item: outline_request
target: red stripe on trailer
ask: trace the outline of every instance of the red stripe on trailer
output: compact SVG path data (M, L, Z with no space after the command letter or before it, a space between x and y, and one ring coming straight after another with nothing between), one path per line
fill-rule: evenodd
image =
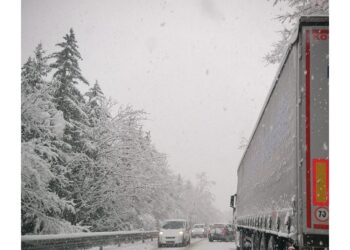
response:
M314 224L314 228L317 229L329 229L329 225L325 224Z
M310 149L310 31L306 29L306 54L305 61L306 63L305 68L306 72L305 77L306 77L305 81L306 95L306 223L308 228L311 228L311 183L310 172L311 168Z

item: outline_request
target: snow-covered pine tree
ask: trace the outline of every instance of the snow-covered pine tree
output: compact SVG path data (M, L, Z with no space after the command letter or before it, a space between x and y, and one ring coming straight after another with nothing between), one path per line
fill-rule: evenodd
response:
M81 184L91 175L91 169L94 165L93 160L86 154L87 148L91 143L89 136L89 120L86 111L86 103L83 95L77 87L78 83L89 84L87 80L82 75L79 63L82 58L80 54L73 29L70 29L69 33L63 37L64 41L55 45L61 49L57 52L53 53L51 57L55 60L50 66L54 70L53 79L58 84L53 95L57 109L63 112L63 116L66 121L63 136L63 142L70 147L62 148L68 155L65 167L65 177L70 181L65 185L52 185L58 191L66 194L65 198L69 200L73 200L75 205L75 210L81 206L84 199L84 191ZM76 213L72 213L68 211L63 217L75 225L79 220Z
M62 111L65 119L67 121L64 133L64 141L71 145L71 152L79 153L84 151L85 147L85 131L89 121L85 109L85 99L76 85L80 83L88 84L88 81L83 77L79 66L79 62L82 58L79 52L77 43L73 29L70 29L69 34L67 34L63 37L64 41L55 45L62 49L57 52L53 53L51 57L55 59L55 62L50 65L54 70L54 74L53 76L58 85L54 94L54 101L57 105L57 109Z
M36 90L41 89L45 84L45 79L50 71L51 70L48 64L48 58L46 55L46 51L44 51L41 43L39 43L34 52L34 57L29 57L27 61L23 65L21 74L22 88L22 92L27 94L32 93Z
M54 84L46 79L50 69L47 63L47 58L40 43L35 50L34 57L30 58L22 67L22 104L21 108L22 128L22 169L21 173L22 181L21 203L22 219L22 234L33 233L53 233L75 231L80 230L73 227L69 223L62 220L63 215L65 211L74 211L72 204L50 188L50 183L54 180L60 182L64 182L65 178L59 175L55 169L60 169L64 160L64 153L56 146L63 143L59 139L63 132L64 122L62 112L58 111L53 103L51 94L54 88Z
M55 70L54 77L59 83L59 85L54 95L55 97L55 101L59 110L63 111L64 117L67 121L75 120L76 121L85 121L86 115L82 107L84 102L83 96L76 86L79 82L89 85L88 81L82 76L79 62L82 58L79 52L77 43L73 29L70 29L69 34L67 34L63 37L64 41L55 45L62 49L61 50L52 54L52 58L56 61L50 65Z
M96 81L92 88L91 88L85 93L85 97L86 95L88 99L87 102L87 112L89 117L89 121L91 125L95 125L101 117L102 115L103 109L102 105L103 106L106 101L106 99L99 85L97 79Z
M34 56L29 58L23 66L21 72L21 91L22 99L21 97L22 119L22 141L27 141L34 137L40 137L41 133L47 132L47 127L44 121L55 113L55 109L51 103L52 99L51 93L53 89L53 85L52 82L48 81L47 76L50 71L50 68L48 64L48 59L41 43L34 49ZM44 109L52 111L50 112L41 111ZM41 108L41 110L37 110L37 108Z

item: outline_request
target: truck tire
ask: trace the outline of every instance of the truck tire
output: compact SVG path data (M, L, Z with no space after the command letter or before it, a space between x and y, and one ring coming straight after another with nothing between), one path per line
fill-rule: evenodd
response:
M240 247L240 249L244 250L244 245L243 242L244 244L243 236L244 238L243 231L240 231L239 235L239 239L238 239Z
M266 241L266 237L264 233L263 233L260 238L260 249L258 250L267 250L266 244L267 246Z
M252 238L252 250L260 250L260 238L258 233L256 232L255 232Z
M245 240L246 236L244 231L242 230L240 233L240 240L239 238L240 244L240 249L243 250L249 250L251 249L247 249L246 243Z
M252 246L250 241L248 240L247 239L246 233L247 235L247 233L243 231L241 231L240 236L240 248L243 250L252 250Z
M272 234L269 238L268 244L267 246L267 250L278 250L276 247L276 241L274 236Z

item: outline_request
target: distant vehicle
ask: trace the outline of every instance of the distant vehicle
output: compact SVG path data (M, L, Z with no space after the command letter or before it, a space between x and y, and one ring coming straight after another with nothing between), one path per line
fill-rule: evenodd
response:
M173 219L171 220L166 220L162 225L159 233L158 242L158 247L160 248L164 246L185 246L190 244L190 226L189 222L183 219Z
M206 235L207 238L210 230L210 225L205 225Z
M191 232L191 237L194 238L198 237L203 238L207 237L207 229L205 225L206 224L196 224L194 225L193 226Z
M220 241L232 241L233 237L232 230L230 231L228 226L227 225L227 224L222 223L218 223L216 224L212 224L209 231L208 236L209 241L212 242L215 240Z
M228 224L226 225L228 232L228 239L229 241L233 241L235 236L235 232L232 224Z
M329 249L329 21L327 16L306 16L300 18L298 25L282 61L271 89L238 168L237 194L232 197L232 206L234 210L234 219L236 227L236 245L239 250L255 249L264 250L295 249L324 250Z

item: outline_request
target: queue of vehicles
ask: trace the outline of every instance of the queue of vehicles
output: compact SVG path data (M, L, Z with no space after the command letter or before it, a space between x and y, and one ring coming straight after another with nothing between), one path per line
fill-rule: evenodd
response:
M218 241L234 241L234 234L232 224L218 223L207 225L204 223L199 224L195 224L191 227L189 222L184 219L169 219L162 223L159 231L158 244L158 248L169 246L177 246L182 247L190 245L191 238L208 238L209 242Z

